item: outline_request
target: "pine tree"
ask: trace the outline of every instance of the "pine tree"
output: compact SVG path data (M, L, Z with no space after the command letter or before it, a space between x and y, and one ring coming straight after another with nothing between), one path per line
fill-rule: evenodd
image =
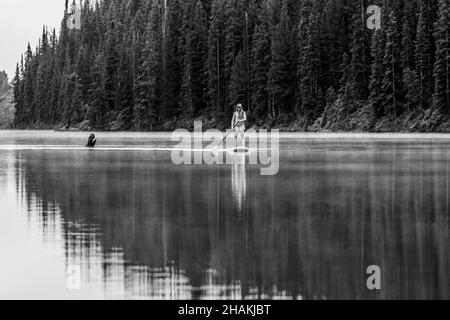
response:
M208 29L206 13L200 0L192 1L192 4L186 2L184 7L183 26L183 32L185 35L181 42L184 49L183 64L183 69L182 100L186 115L190 117L194 116L198 110L204 110L206 106L206 93L207 82L205 78L207 59L204 58L207 56L208 34Z
M434 66L434 76L435 90L433 98L434 106L445 112L450 113L450 6L447 0L440 0L439 3L438 20L435 25L436 53L436 60Z
M269 34L269 29L267 13L267 6L263 3L258 11L257 20L253 38L253 43L251 53L251 81L252 103L255 114L261 117L270 114L269 107L269 97L267 89L269 68L271 59L271 42L267 35Z
M180 29L182 19L181 14L181 0L166 0L167 4L165 15L167 16L167 25L164 31L164 40L163 61L164 65L163 84L163 93L162 102L164 106L161 110L160 115L163 120L166 120L179 114L180 110L180 95L182 83L182 73L183 75L182 61L181 57L183 53L179 45L182 40Z
M351 23L352 41L350 45L351 59L351 85L353 97L357 99L365 100L368 95L368 87L370 71L369 72L370 60L370 51L366 28L365 13L366 6L364 0L351 0L352 6L352 19Z
M104 129L105 125L105 110L104 83L103 75L104 71L104 65L103 56L99 55L93 60L93 64L91 68L91 76L92 82L89 88L88 96L90 97L87 112L85 116L85 120L88 120L93 128Z
M50 102L50 89L51 69L52 65L51 62L51 58L50 45L48 41L48 34L46 28L44 28L42 37L40 41L40 49L36 58L37 68L35 78L35 91L33 104L35 117L34 121L38 123L44 124L48 124L48 119L46 110Z
M420 106L420 81L416 70L412 70L408 68L403 70L403 85L405 93L405 102L404 106L408 112L409 110L415 109Z
M156 125L156 120L159 114L161 95L161 87L162 81L161 77L162 67L162 56L161 9L157 0L153 0L151 15L152 19L150 21L147 28L146 41L141 57L138 73L135 85L135 105L133 122L135 130L152 130Z
M211 110L215 110L220 113L224 111L225 105L225 84L223 70L225 69L224 64L225 59L224 54L225 41L224 36L224 30L223 30L225 21L223 0L213 0L211 7L211 14L208 41L208 50L209 48L207 65L208 75L208 90L209 106Z
M67 47L66 54L64 59L65 63L62 71L60 83L59 96L58 101L59 101L57 110L58 110L57 118L67 127L70 127L72 124L70 118L70 107L72 95L69 85L69 77L71 73L71 64L69 50Z
M339 81L342 75L341 69L340 69L342 61L341 59L345 49L348 45L348 40L346 36L345 23L343 17L345 13L345 7L342 1L326 1L322 10L321 6L316 5L318 9L315 9L321 13L321 20L317 22L320 24L321 66L321 74L320 85L323 89L327 89L332 86L336 91L338 88ZM303 4L309 1L301 1L302 5Z
M419 0L419 7L417 31L415 50L415 61L420 87L420 105L422 109L426 109L429 105L429 101L431 96L431 75L430 70L432 70L431 58L430 54L431 50L429 35L429 27L428 4L426 0Z
M81 9L82 30L69 30L63 20L59 35L44 28L37 48L33 51L29 44L16 73L14 89L16 103L15 126L20 127L81 126L102 129L153 130L165 125L198 117L212 117L219 128L228 125L231 109L238 101L243 104L257 124L275 120L281 115L303 115L309 123L320 117L325 103L332 104L337 99L345 102L345 108L365 104L373 106L378 117L398 115L405 109L436 107L448 111L448 0L374 0L370 2L363 0L245 0L114 0L94 1L84 0ZM383 29L375 32L366 29L366 8L368 4L381 4L383 11Z
M415 46L415 42L417 23L417 4L415 0L410 0L405 2L404 15L402 26L402 50L401 55L403 64L403 68L408 68L412 71L415 67L415 61L414 56Z
M301 61L299 61L300 75L299 79L300 89L299 94L301 97L301 109L303 114L309 115L311 114L316 115L321 111L322 103L321 89L319 85L321 69L321 63L320 56L321 58L320 45L320 34L319 25L320 17L319 13L312 13L309 22L306 34L306 40L302 52Z
M81 85L79 77L77 73L73 73L70 77L69 83L69 87L70 87L69 91L72 92L69 111L66 116L68 121L66 123L76 124L80 123L83 119L84 109L83 111L82 91Z
M305 104L303 100L305 88L303 88L303 82L301 79L305 78L306 66L305 64L307 53L306 49L308 45L308 36L311 23L310 22L312 14L313 6L312 1L306 0L301 3L300 7L300 11L297 40L299 49L298 58L297 77L299 80L299 87L297 91L297 98L296 109L305 115L306 110L304 110Z
M34 99L34 81L35 77L34 68L33 54L30 43L28 45L25 57L25 70L23 76L23 96L24 94L23 102L23 106L24 114L23 118L24 124L31 124L34 120L34 105L33 107Z
M386 43L384 55L384 68L385 74L383 80L382 87L384 107L384 111L392 113L395 118L401 110L400 107L400 101L402 89L401 85L402 81L401 60L400 51L398 29L397 19L394 12L392 11L389 16L386 28Z
M341 68L342 72L342 76L339 82L339 88L338 92L340 95L345 101L352 102L354 101L352 97L353 93L352 83L351 79L352 75L351 65L350 61L351 59L349 55L345 52L344 53L342 59Z
M120 110L118 117L118 125L121 130L130 130L132 127L134 104L134 96L133 92L134 88L134 76L131 58L132 58L132 54L129 49L124 49L121 50L121 54L119 66L119 78L118 101Z
M268 82L268 89L270 96L270 115L272 118L276 118L282 110L288 110L291 106L292 101L290 99L293 89L292 73L290 57L291 34L290 23L288 12L287 1L283 0L281 4L280 15L280 21L273 26L271 44L271 55L272 57L269 71Z
M383 80L385 73L383 61L384 61L385 49L385 35L383 30L376 30L373 35L372 42L371 50L372 60L371 74L369 86L370 95L369 98L369 102L375 110L375 113L379 118L384 112L383 106L385 98L383 94L382 87Z
M181 87L181 102L184 115L186 117L192 118L194 114L193 87L193 56L195 52L193 41L193 35L194 29L191 24L191 16L195 14L195 10L192 10L191 3L185 2L183 7L182 28L183 38L181 38L180 45L183 49L184 53L182 60L183 75Z
M114 23L111 23L111 28L108 33L106 37L106 46L105 69L105 88L104 86L105 94L106 110L107 114L112 111L116 110L116 107L118 107L118 83L119 61L119 54L117 51L117 43L116 39Z
M18 127L22 124L23 120L22 118L24 114L23 105L23 101L24 97L23 96L22 87L21 82L22 84L21 73L19 68L19 64L17 63L15 75L13 83L13 87L14 99L16 103L15 107L16 113L16 115L14 121L14 126Z
M223 80L225 84L225 112L229 113L234 110L234 106L232 100L230 88L231 85L233 69L235 65L237 55L238 55L243 47L243 3L242 1L230 0L224 0L224 11L225 21L224 32L225 36L224 59ZM241 67L245 68L244 57L240 57L242 63ZM244 71L241 75L245 79L246 75ZM245 89L245 81L241 84L243 84ZM244 96L241 100L245 100Z
M81 87L82 94L88 101L90 88L92 85L92 75L91 68L92 64L91 57L88 47L88 43L79 47L78 54L74 68L79 78L80 83Z
M192 37L191 42L194 46L190 46L195 50L192 53L191 75L193 108L194 114L201 112L206 109L207 105L206 103L207 99L206 91L207 93L207 72L206 68L208 51L208 21L207 14L201 1L197 0L195 3L194 11L192 19L192 31L191 35Z
M51 126L58 122L57 115L58 99L59 93L60 71L58 68L57 57L55 53L56 43L52 44L53 55L51 61L50 75L49 86L50 93L48 99L49 99L47 108L46 113L48 120L47 125Z
M229 86L230 101L231 105L236 105L240 103L242 104L245 99L245 81L246 77L245 72L245 61L243 52L240 52L236 58L232 69L230 81Z

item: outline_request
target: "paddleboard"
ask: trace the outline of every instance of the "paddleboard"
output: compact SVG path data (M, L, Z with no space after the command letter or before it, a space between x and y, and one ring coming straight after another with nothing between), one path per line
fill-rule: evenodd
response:
M236 147L238 148L234 148L230 151L237 153L246 153L250 152L250 149L249 149L245 147Z

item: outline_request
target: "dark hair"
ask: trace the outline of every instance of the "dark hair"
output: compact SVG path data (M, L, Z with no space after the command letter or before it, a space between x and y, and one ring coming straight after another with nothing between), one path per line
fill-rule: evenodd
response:
M236 111L239 115L240 116L242 117L244 115L244 111L242 105L240 104L238 104L236 108Z

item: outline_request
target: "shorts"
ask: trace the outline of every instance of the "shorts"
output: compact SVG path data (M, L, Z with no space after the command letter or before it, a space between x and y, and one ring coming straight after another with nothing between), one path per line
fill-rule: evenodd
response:
M241 126L236 126L235 129L235 133L244 133L245 131L245 125L239 125Z

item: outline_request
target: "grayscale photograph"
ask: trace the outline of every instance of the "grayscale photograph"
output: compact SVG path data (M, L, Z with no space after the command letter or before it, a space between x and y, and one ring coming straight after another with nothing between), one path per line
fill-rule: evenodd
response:
M302 303L297 300L450 300L450 0L0 0L0 300L95 301L136 300L176 302L170 312L184 319L228 318L277 316L276 301Z

